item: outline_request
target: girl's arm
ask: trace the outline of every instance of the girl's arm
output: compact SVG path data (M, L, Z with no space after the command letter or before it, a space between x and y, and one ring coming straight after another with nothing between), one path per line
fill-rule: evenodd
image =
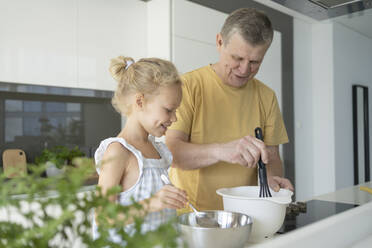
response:
M115 186L120 185L122 178L125 178L126 171L129 169L128 164L131 152L118 143L111 143L107 149L104 155L99 177L98 184L101 188L102 194L105 195L109 189ZM166 185L153 196L150 198L139 202L144 208L140 210L134 208L133 207L129 213L130 216L144 217L148 212L154 212L159 211L165 208L170 208L175 209L184 207L187 202L186 192L173 186ZM115 202L118 196L114 195L109 198L110 201ZM124 221L126 218L124 214L119 214L118 218Z
M124 147L119 143L112 143L106 150L103 157L98 181L98 185L101 189L104 196L109 189L115 186L120 185L121 179L123 178L128 167L129 157L130 159L131 152ZM110 201L115 202L116 200L116 196L110 196Z

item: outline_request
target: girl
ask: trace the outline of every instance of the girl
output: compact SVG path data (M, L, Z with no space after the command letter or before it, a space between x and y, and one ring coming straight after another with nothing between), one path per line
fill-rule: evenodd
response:
M142 227L142 231L154 230L160 225L175 216L175 209L184 207L187 201L187 197L185 191L163 183L160 178L161 174L167 174L167 170L172 162L172 155L165 145L154 141L154 136L159 137L163 136L171 124L176 121L176 110L182 99L181 82L176 69L172 63L161 59L153 58L141 59L136 62L131 58L121 56L111 60L110 71L114 79L119 83L112 100L112 104L118 112L127 117L125 127L117 136L103 140L95 153L95 158L97 166L103 161L103 165L97 167L99 178L98 184L104 193L113 186L118 185L122 186L122 192L110 200L115 201L123 205L130 205L133 199L141 204L146 212L145 221ZM97 226L93 222L94 238L98 237ZM122 242L112 231L111 238L116 242Z

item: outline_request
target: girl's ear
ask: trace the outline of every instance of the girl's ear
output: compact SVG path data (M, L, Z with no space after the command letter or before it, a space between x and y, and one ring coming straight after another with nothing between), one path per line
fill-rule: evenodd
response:
M137 107L141 109L144 105L144 94L142 93L137 93L135 96L135 103L136 107Z

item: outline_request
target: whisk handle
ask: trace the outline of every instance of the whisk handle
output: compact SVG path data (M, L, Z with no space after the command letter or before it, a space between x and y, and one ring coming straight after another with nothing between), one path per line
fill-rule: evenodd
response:
M263 141L263 137L262 130L260 127L257 127L255 130L255 134L256 138L261 140L262 141ZM261 157L258 162L259 167L261 168L265 166L266 165L262 162Z
M263 140L263 136L262 129L259 127L258 126L255 130L255 136L256 138L261 140L262 142Z

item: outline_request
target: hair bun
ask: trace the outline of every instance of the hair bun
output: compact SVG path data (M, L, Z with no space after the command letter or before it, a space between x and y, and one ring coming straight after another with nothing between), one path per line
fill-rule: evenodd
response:
M112 76L115 80L119 82L122 78L128 67L127 66L135 62L134 61L131 57L129 57L119 56L119 57L111 59L111 64L110 62L109 70Z

